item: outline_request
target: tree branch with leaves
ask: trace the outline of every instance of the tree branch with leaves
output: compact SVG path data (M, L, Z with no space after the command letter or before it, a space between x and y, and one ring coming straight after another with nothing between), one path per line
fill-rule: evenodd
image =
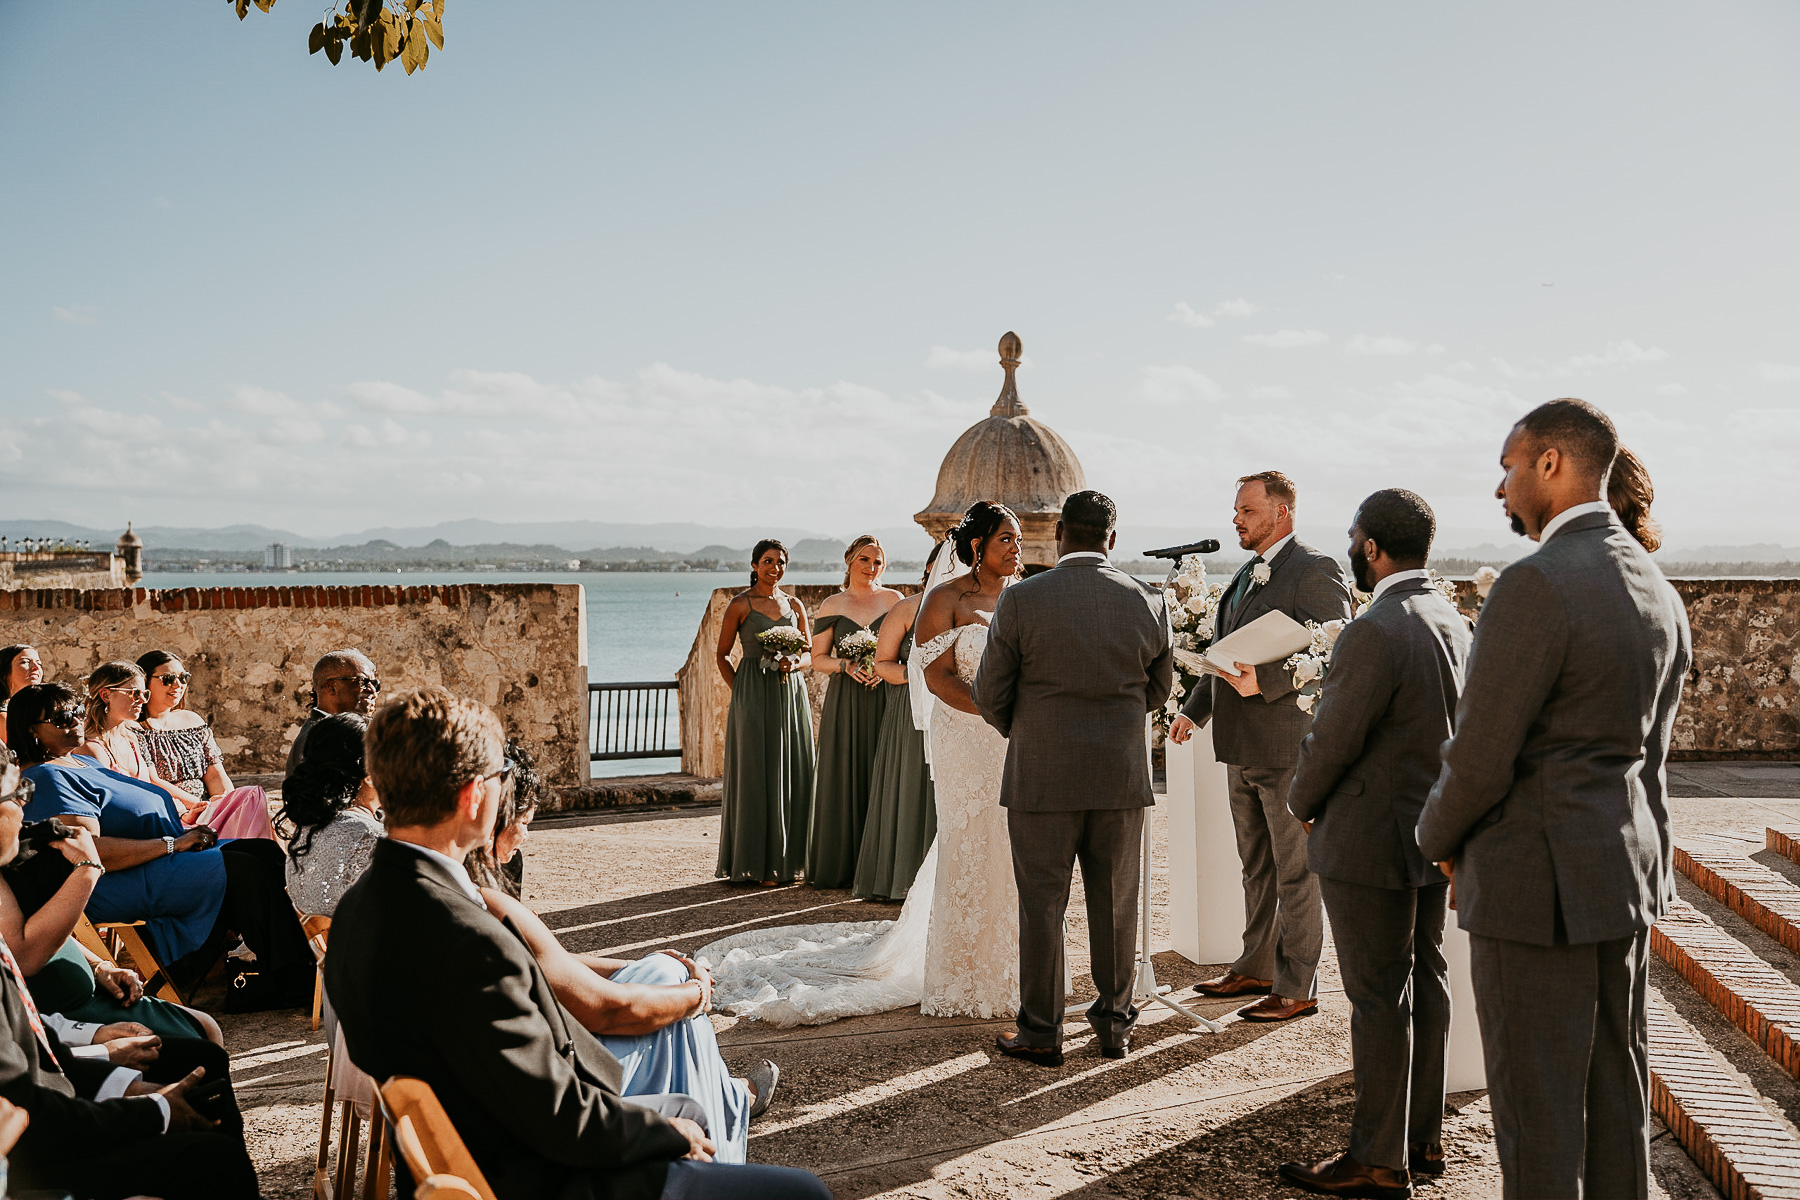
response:
M408 75L426 66L432 46L442 51L444 42L442 22L446 0L344 0L342 7L334 7L309 33L309 54L323 51L334 66L340 62L347 45L352 57L373 63L379 72L390 62L399 61ZM235 6L239 20L245 19L252 4L267 14L277 0L227 0Z

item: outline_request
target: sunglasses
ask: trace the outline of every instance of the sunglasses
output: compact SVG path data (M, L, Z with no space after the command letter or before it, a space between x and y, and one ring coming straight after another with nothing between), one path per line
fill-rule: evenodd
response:
M504 758L501 768L482 777L484 782L488 779L498 778L504 784L511 776L515 769L515 763L509 758Z
M144 700L147 696L147 690L140 688L108 687L101 690L126 695L136 700Z
M21 779L17 788L0 796L0 804L13 803L23 808L28 805L34 793L35 787L33 781L26 779Z
M66 709L51 713L44 718L44 722L56 728L63 729L72 729L80 726L86 717L86 710L84 706L78 706L71 709Z
M162 683L165 687L184 686L191 681L192 675L185 672L177 673L171 672L150 676L152 680Z
M339 684L346 684L354 687L360 691L367 691L373 694L379 694L382 686L379 680L369 676L358 675L354 676L339 677L324 681L324 685Z

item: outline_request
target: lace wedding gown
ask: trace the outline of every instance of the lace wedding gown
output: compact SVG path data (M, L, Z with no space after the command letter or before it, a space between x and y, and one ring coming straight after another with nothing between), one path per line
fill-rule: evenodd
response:
M697 952L713 967L715 1007L740 1018L756 1018L776 1026L816 1024L919 1004L926 1015L991 1017L1016 1010L1018 999L1018 915L1005 813L997 804L1007 743L979 717L954 710L934 698L929 736L938 815L938 836L919 870L899 917L893 921L831 923L766 929L719 939ZM986 625L969 625L952 630L913 651L926 665L954 646L959 676L972 680L986 642Z

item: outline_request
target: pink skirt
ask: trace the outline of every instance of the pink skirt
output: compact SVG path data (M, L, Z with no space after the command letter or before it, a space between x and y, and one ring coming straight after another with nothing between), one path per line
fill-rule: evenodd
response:
M183 822L190 825L204 823L213 829L221 839L248 838L274 838L265 790L260 785L237 788L218 797L202 808L193 809L191 814L184 814Z

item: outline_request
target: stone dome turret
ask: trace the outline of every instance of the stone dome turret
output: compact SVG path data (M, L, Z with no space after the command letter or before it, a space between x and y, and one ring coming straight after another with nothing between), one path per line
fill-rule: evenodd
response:
M955 442L940 465L934 498L914 519L936 539L941 538L976 500L1004 503L1018 515L1025 538L1026 566L1054 565L1054 526L1066 495L1086 488L1084 472L1073 450L1053 429L1033 416L1018 395L1015 374L1022 355L1022 339L1010 331L999 342L1000 364L1005 371L1002 389L987 418L968 429Z

